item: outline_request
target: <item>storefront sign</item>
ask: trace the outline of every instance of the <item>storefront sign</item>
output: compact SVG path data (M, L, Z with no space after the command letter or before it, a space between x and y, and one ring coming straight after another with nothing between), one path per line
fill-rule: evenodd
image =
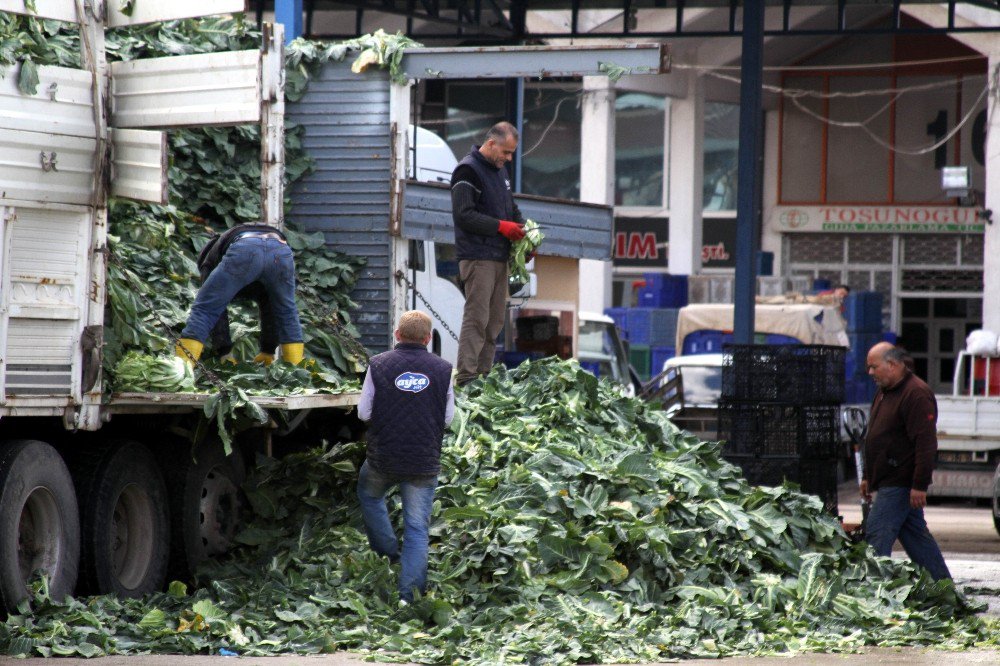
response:
M770 220L771 228L780 232L833 232L856 233L983 233L985 221L977 216L979 209L971 207L917 206L780 206L775 208Z
M616 217L615 222L614 249L614 266L620 268L634 268L663 269L668 268L668 247L669 221L662 218L642 218ZM702 265L708 268L731 268L735 266L735 238L736 223L734 219L703 219L703 230Z

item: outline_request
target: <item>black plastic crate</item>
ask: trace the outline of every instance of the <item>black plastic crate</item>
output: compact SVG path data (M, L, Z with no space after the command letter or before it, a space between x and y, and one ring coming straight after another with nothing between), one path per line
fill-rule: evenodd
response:
M725 399L752 402L771 402L795 404L841 404L844 398L845 382L845 347L824 345L725 345L722 378L722 394Z
M820 405L799 405L764 403L747 403L722 399L719 403L718 416L718 439L725 441L723 450L726 454L764 456L792 456L805 459L831 459L837 455L840 445L839 407Z
M753 485L770 486L777 486L786 481L797 483L803 493L817 496L823 504L824 510L833 515L838 515L839 509L837 494L837 466L834 460L804 460L791 456L758 457L750 455L724 454L725 459L740 468L745 479Z
M559 320L557 317L548 315L540 315L538 316L524 316L520 317L515 320L515 326L517 337L520 340L531 342L547 341L559 335Z
M833 515L838 515L838 467L835 461L807 460L801 460L798 483L804 493L818 496L823 503L825 510Z

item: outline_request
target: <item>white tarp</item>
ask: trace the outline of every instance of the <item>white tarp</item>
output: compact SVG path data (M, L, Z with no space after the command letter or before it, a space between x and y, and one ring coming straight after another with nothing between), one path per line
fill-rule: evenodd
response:
M806 344L820 344L848 346L845 324L837 305L805 304L765 305L758 304L755 309L755 333L778 334L793 337ZM707 330L732 331L734 326L734 306L730 304L699 304L683 307L679 312L676 337L676 349L681 350L686 336L694 331Z

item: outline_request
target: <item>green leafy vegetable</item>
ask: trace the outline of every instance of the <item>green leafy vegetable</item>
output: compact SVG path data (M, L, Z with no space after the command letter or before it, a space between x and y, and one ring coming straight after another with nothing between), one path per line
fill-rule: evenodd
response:
M536 250L541 244L545 236L540 230L539 225L533 220L527 219L524 225L525 234L522 239L512 243L509 261L509 279L512 284L527 284L530 278L526 266L528 255Z
M369 550L360 522L354 483L365 445L356 443L291 455L280 461L262 457L244 490L255 515L237 539L244 545L229 557L203 567L196 590L121 601L108 597L55 600L39 581L30 603L0 626L0 651L13 655L135 653L217 653L222 646L245 655L363 650L380 659L436 663L614 663L742 654L857 651L866 646L930 645L947 649L1000 645L997 622L982 620L950 581L935 582L908 562L876 557L862 545L853 545L817 500L791 487L752 488L719 456L720 446L682 434L658 411L583 371L577 364L549 359L507 371L501 367L457 395L458 410L442 451L442 467L431 524L429 587L426 597L400 608L395 591L398 569ZM395 500L391 517L401 519Z
M195 390L195 380L192 368L183 360L175 356L153 356L130 350L117 364L114 369L115 383L117 391L152 392L191 392Z

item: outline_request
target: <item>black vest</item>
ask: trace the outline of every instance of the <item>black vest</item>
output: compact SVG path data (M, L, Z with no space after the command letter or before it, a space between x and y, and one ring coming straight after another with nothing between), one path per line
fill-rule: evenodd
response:
M472 151L458 164L468 166L475 172L482 186L475 209L482 214L502 220L514 220L513 197L506 168L498 169L485 159L479 151L479 146L473 146ZM482 259L507 262L510 254L510 241L498 233L490 236L468 233L455 225L456 256L459 260Z
M368 428L367 461L377 472L387 475L406 477L437 475L440 469L440 453L445 424L444 419L452 368L448 362L427 351L423 345L412 343L400 343L393 350L371 357L368 371L375 388L372 415Z

